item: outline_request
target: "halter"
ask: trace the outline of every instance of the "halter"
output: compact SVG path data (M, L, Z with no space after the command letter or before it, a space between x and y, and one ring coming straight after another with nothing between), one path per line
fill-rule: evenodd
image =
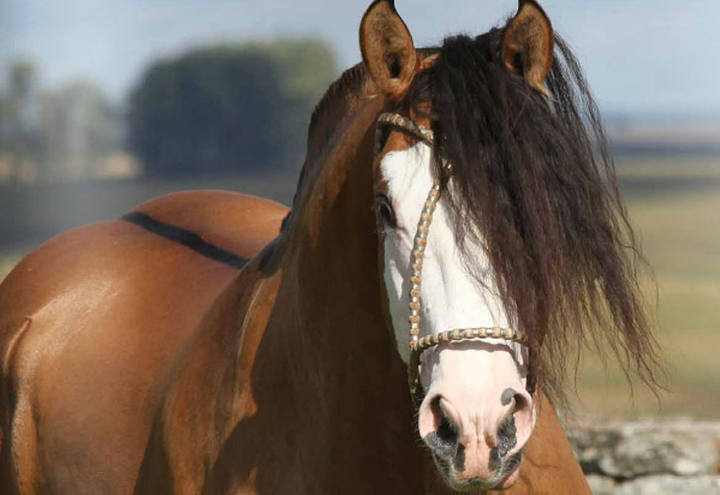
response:
M421 337L421 291L423 262L430 227L442 190L440 181L435 179L423 208L416 232L412 254L412 268L409 310L410 359L408 365L408 376L410 391L416 406L422 402L423 392L419 377L420 359L423 352L442 343L467 340L486 339L499 339L524 345L528 342L525 334L521 331L509 328L493 327L471 328L459 328ZM409 134L432 147L434 143L434 135L432 130L418 124L409 118L393 113L382 113L377 120L378 130L385 127L395 128ZM380 152L382 143L380 142L381 132L376 133L376 155Z

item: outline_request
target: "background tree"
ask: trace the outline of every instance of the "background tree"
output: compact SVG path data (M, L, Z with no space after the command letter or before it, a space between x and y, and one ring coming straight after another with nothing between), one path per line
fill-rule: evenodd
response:
M31 179L37 175L37 162L39 155L38 136L36 130L38 85L35 67L31 62L24 60L19 60L12 63L9 67L7 73L6 91L0 98L0 149L8 156L7 163L15 175L29 174Z
M304 149L306 124L313 107L337 73L334 57L325 43L315 40L285 41L269 43L249 43L235 46L225 45L193 50L175 59L158 62L149 68L129 99L128 143L131 150L143 163L147 174L155 175L225 174L260 171L298 166Z
M102 176L106 160L114 153L118 153L123 144L124 130L123 113L111 103L100 88L89 82L77 81L52 92L46 92L41 99L38 121L43 179L50 181L78 180Z

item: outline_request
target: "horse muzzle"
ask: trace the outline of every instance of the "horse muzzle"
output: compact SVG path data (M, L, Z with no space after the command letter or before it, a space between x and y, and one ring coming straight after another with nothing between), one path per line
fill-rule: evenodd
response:
M522 450L532 433L535 423L535 411L533 398L527 391L515 362L507 352L489 352L445 349L438 354L448 353L438 359L428 387L428 391L419 408L418 423L420 436L431 451L436 463L450 486L457 490L509 488L517 479L522 458Z

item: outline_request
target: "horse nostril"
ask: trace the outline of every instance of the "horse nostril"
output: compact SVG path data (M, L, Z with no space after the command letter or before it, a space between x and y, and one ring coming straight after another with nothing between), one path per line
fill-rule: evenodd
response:
M444 459L450 459L456 456L459 446L459 436L456 427L443 410L440 404L441 398L437 396L429 405L430 412L432 416L434 427L423 439L435 454Z
M433 407L433 412L439 419L439 425L436 431L439 440L449 445L455 445L458 441L458 434L455 426L450 421L440 405L440 398L438 398L433 402L432 409Z
M512 403L512 409L502 421L498 429L497 434L498 444L497 449L497 453L501 459L509 454L517 446L518 440L518 427L516 423L516 419L520 419L520 424L522 427L524 417L531 414L532 406L526 397L512 388L508 388L501 394L501 402L503 406L510 406Z
M498 431L498 445L497 449L498 453L501 458L505 457L517 444L517 430L514 416L510 414L500 427Z
M512 400L518 395L520 395L512 388L508 388L502 393L501 398L501 403L504 407L505 406L509 405Z

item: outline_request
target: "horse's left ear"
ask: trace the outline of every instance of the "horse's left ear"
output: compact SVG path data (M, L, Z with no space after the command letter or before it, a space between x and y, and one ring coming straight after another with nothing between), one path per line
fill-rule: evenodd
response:
M552 65L553 59L554 38L552 25L546 14L539 4L533 0L520 0L518 13L509 22L504 31L501 47L501 53L504 64L513 73L524 78L531 87L544 94L550 96L545 81Z
M407 91L415 75L418 65L418 58L411 35L407 27L395 9L393 0L376 0L370 6L363 17L360 28L360 45L364 62L371 77L386 96L396 101L402 99Z

